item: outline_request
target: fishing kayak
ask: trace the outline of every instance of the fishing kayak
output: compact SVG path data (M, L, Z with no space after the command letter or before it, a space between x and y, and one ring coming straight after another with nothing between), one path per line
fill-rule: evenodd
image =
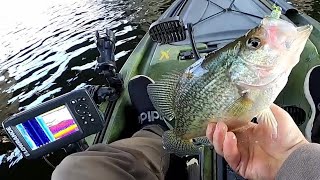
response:
M100 109L112 109L106 112L106 122L104 130L98 134L85 138L89 145L96 143L98 138L103 143L110 143L122 138L130 136L131 125L134 120L132 117L136 116L132 110L127 88L128 83L131 78L136 75L146 75L157 81L165 73L176 70L181 70L194 63L197 58L205 56L208 53L219 49L243 35L251 29L260 24L262 18L271 13L274 2L270 0L176 0L161 16L157 21L150 26L150 30L142 39L119 72L123 78L124 88L120 96L117 101L102 103ZM307 122L312 116L312 111L307 99L305 97L303 87L305 78L308 71L313 67L320 64L318 51L320 47L320 23L283 1L277 0L277 5L283 8L281 18L291 22L298 26L309 24L313 25L314 29L306 45L299 62L292 71L287 84L276 100L275 103L287 110L291 115L304 134ZM223 159L217 155L212 149L204 148L201 155L196 158L200 165L199 175L196 179L235 179L236 176L228 167ZM185 29L177 30L185 25L192 28L187 34ZM175 122L170 122L173 126ZM173 31L172 27L176 27Z

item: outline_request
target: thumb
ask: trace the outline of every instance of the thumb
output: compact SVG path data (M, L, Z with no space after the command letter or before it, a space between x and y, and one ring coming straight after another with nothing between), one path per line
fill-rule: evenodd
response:
M271 104L270 108L275 118L277 125L277 134L276 136L268 135L273 133L273 130L271 126L266 126L266 124L258 124L257 130L258 132L257 133L260 138L263 137L267 140L271 142L275 142L280 141L286 138L288 138L288 134L302 134L301 132L288 112L287 112L276 104Z
M275 104L271 104L270 108L270 112L269 110L264 110L267 112L261 112L261 113L258 117L257 115L258 120L258 124L256 130L257 135L264 137L267 139L273 139L273 140L277 139L280 132L278 131L283 131L284 125L284 124L288 125L294 123L294 122L289 114L284 110L280 107Z
M276 104L272 104L270 108L275 117L276 120L278 124L278 130L280 127L280 131L283 128L287 129L289 128L293 128L298 129L298 128L294 121L287 111L286 111L277 105Z

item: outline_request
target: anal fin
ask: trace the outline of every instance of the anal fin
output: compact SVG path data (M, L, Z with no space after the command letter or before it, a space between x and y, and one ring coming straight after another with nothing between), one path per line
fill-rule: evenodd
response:
M212 146L211 142L209 140L206 136L200 136L202 137L197 137L192 139L193 144L196 146L202 146L200 145L208 146Z
M198 155L200 154L200 150L199 147L195 146L192 141L185 139L183 139L173 132L175 131L170 130L163 133L163 145L165 150L170 153L173 153L178 156L183 157L181 156L192 155Z

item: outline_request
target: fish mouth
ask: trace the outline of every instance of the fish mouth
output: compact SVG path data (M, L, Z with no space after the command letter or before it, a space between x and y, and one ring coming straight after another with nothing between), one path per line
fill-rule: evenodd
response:
M313 29L313 26L311 25L306 25L304 26L298 27L296 28L298 33L297 39L295 40L303 40L309 37Z
M280 73L269 81L269 82L257 85L253 84L249 84L242 82L238 83L238 85L248 88L254 89L261 88L259 89L264 88L265 88L271 84L276 82L279 79L286 75L286 72L281 72L283 73Z
M313 28L313 26L311 25L304 25L306 26L296 27L297 32L294 36L293 40L290 46L289 47L289 51L294 54L299 53L297 54L302 53L303 50L307 41L308 41L310 35L311 35Z

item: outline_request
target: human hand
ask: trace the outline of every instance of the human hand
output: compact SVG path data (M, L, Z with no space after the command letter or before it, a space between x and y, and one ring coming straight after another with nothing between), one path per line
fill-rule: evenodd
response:
M256 124L250 122L248 128L245 130L232 132L228 132L228 129L225 123L221 122L208 124L207 128L206 135L214 147L216 152L220 155L224 157L227 162L233 170L245 178L250 179L274 179L281 166L291 153L295 150L308 142L294 122L290 115L284 110L278 106L273 104L271 109L278 123L278 134L277 138L272 138L272 128L268 127L264 124Z

